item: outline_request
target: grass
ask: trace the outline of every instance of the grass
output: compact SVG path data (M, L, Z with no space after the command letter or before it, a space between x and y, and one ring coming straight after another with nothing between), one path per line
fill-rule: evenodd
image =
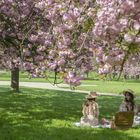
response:
M20 74L20 80L19 78L20 82L49 82L53 83L54 81L54 74L50 72L48 72L48 78L47 79L45 78L37 78L39 77L35 78L29 78L29 76L27 72L22 72L18 73ZM10 81L11 79L11 75L10 71L0 71L0 81ZM59 83L63 81L63 80L58 78L57 81Z
M21 88L21 93L17 94L10 91L8 87L0 87L0 140L140 140L139 132L140 134L140 128L133 128L125 131L119 130L113 130L109 129L97 128L96 129L87 127L81 128L74 126L73 123L79 121L80 117L82 116L81 111L81 106L84 100L85 94L67 92L59 91L54 91L37 89ZM110 119L118 109L119 106L122 100L123 99L119 97L101 96L97 99L100 107L100 118L105 117Z
M133 90L135 93L135 94L140 96L140 84L139 82L123 81L83 81L83 84L95 85L97 86L80 86L75 89L83 90L94 91L109 93L120 93L124 90L129 89Z
M94 91L106 93L119 93L123 91L124 90L128 89L132 89L135 93L136 95L140 96L140 89L139 91L140 82L139 80L135 80L134 82L134 80L120 81L112 81L96 80L83 80L82 83L84 85L88 85L86 86L80 86L76 87L76 89L81 90ZM29 79L28 76L29 75L25 72L20 72L20 81L25 82L48 82L48 80L47 80L43 78L33 78ZM1 82L3 80L9 81L10 79L10 72L8 71L1 71L0 74L0 78ZM50 73L50 76L49 81L54 82L53 81L54 79L53 76L54 76L53 73ZM63 81L60 79L58 79L58 82ZM94 73L89 74L92 76L93 74ZM66 88L70 88L68 87L63 87ZM89 86L90 85L92 86ZM95 85L97 86L94 86Z

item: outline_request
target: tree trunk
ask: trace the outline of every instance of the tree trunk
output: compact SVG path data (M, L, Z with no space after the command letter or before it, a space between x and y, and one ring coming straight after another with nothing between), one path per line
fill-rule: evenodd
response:
M125 80L129 78L128 77L125 73L124 75L124 78Z
M88 80L89 77L89 72L86 72L86 76Z
M140 77L140 75L136 75L136 79L137 81Z
M19 92L19 68L13 68L11 71L11 87L13 91L18 92Z

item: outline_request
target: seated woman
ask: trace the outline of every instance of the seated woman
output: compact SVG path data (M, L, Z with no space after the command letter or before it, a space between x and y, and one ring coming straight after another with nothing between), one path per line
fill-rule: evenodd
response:
M134 99L135 98L134 93L132 90L127 90L123 92L124 98L124 99L120 106L119 110L120 112L133 111L135 113L134 120L133 124L136 125L140 125L140 113L138 111L138 106L135 104Z
M96 99L97 95L96 92L90 92L90 94L85 98L87 99L83 105L83 111L82 109L83 117L81 117L80 125L85 126L95 126L99 124L98 120L99 114L99 109L97 101L96 103Z
M134 100L134 95L132 90L125 90L127 91L123 91L124 99L120 106L119 110L120 112L133 111L136 113L137 111L136 106Z

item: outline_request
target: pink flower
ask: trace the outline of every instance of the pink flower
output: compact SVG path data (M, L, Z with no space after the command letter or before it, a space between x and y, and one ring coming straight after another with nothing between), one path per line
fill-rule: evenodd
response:
M64 65L66 61L63 59L61 61L60 59L57 63L59 67L60 66Z
M140 28L140 23L136 22L134 22L134 26L133 24L134 29L138 31Z
M133 36L129 34L125 34L124 37L125 41L129 43L132 43L134 40L134 36Z

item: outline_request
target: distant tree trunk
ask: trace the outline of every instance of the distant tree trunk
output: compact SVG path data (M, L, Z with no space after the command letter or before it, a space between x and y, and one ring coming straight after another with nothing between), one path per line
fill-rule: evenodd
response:
M124 65L126 61L126 57L125 57L121 65L120 72L118 77L117 80L120 80L122 73L123 73Z
M86 72L86 76L88 80L89 77L89 72Z
M19 68L13 68L11 71L11 87L13 91L18 92L19 92Z
M140 77L140 75L136 75L136 79L139 79Z
M124 78L125 80L129 78L128 77L125 73L124 75Z
M56 66L55 72L54 83L52 84L56 85L57 83L57 77L58 71L57 73L57 68Z

